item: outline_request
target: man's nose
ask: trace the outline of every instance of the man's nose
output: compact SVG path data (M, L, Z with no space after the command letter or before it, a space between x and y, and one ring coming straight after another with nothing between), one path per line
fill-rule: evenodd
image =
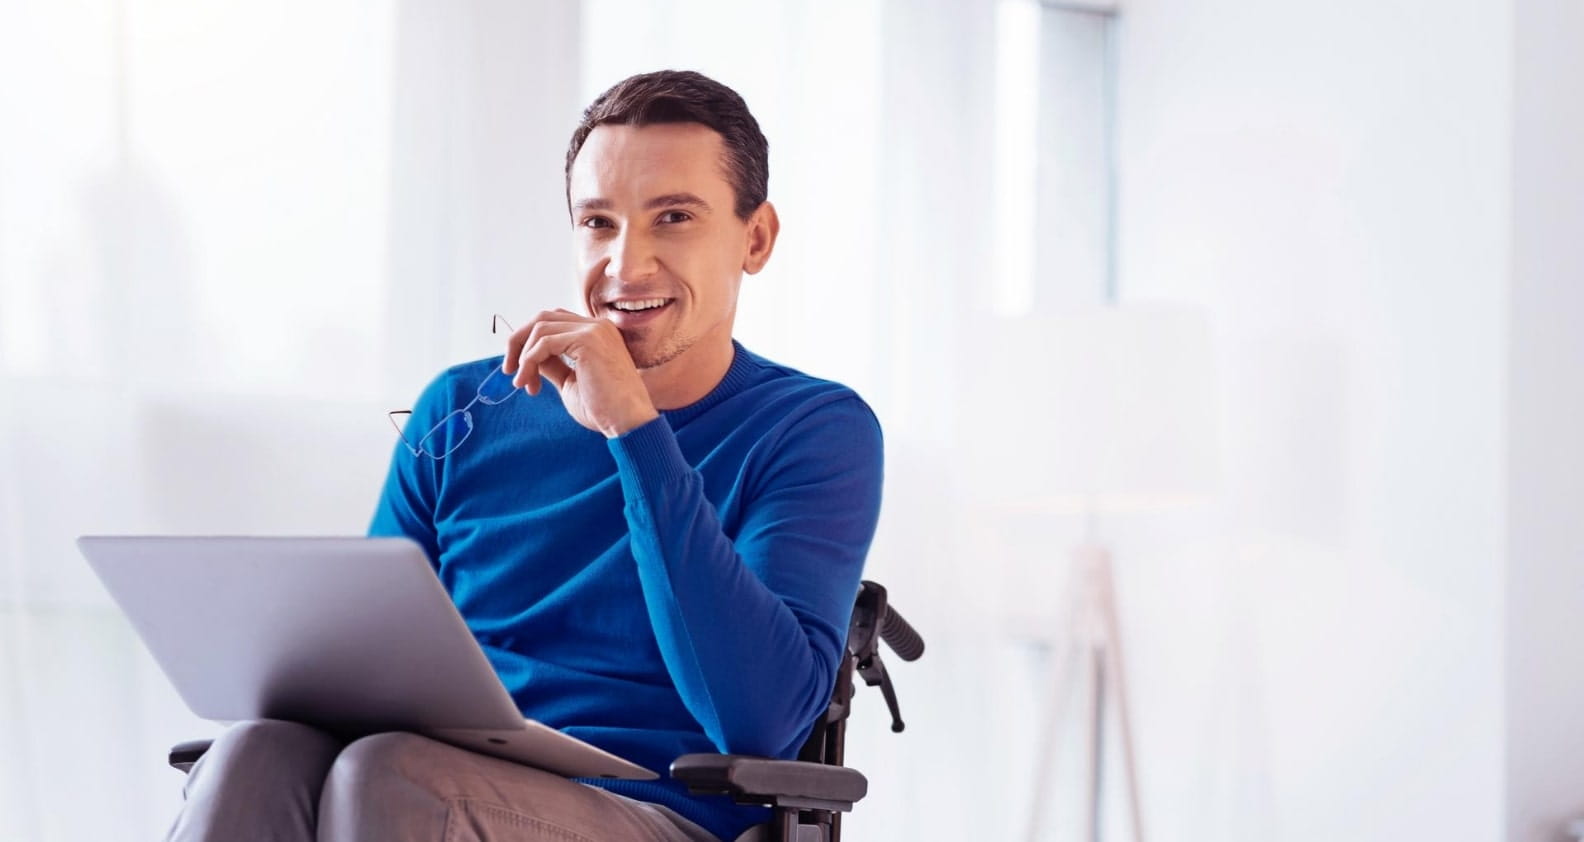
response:
M641 232L625 232L613 241L606 270L607 276L617 281L628 282L642 280L654 274L659 266L651 238Z

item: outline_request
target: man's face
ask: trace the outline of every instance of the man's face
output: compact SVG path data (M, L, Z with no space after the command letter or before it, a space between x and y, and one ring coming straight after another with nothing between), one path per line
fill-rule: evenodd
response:
M739 220L733 211L735 195L723 168L723 140L717 132L699 124L682 123L644 126L602 125L592 130L574 161L570 175L570 202L585 303L590 315L611 320L620 330L638 368L653 369L678 359L700 343L717 351L729 346L739 285L745 269L756 272L762 262L752 258L752 221Z

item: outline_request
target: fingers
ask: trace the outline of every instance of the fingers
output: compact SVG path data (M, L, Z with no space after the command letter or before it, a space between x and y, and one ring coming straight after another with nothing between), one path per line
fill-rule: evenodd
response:
M502 366L502 372L509 375L517 373L523 348L531 343L534 331L539 325L548 323L585 322L590 320L566 310L559 309L542 311L519 328L508 338Z
M525 389L531 395L538 395L547 379L564 393L570 381L589 376L610 384L628 381L627 386L642 390L621 333L611 321L583 316L562 309L542 312L519 329L508 339L507 352L502 364L502 371L511 376L514 387Z
M566 382L573 372L573 368L566 363L560 355L548 357L539 367L540 373L552 382L558 390L564 390Z
M584 324L541 322L535 326L516 355L517 370L513 380L514 385L528 389L530 394L537 394L540 374L548 376L552 373L549 363L552 359L563 368L567 368L560 355L570 350L585 329ZM565 373L557 371L561 375L564 380Z

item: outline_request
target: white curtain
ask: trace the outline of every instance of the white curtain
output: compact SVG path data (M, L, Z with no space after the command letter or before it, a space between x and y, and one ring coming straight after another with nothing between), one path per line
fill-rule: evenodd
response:
M0 840L157 839L179 803L180 775L161 766L169 745L216 730L190 716L76 552L71 540L83 533L357 534L365 528L393 440L384 412L404 406L443 364L494 352L488 318L541 300L567 265L558 155L576 111L576 4L289 2L261 6L132 0L85 0L73 3L0 3L0 660Z

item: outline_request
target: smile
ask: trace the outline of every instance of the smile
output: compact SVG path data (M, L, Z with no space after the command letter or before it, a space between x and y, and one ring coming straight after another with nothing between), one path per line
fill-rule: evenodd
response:
M630 312L638 312L656 309L663 307L670 303L671 299L663 298L650 298L648 299L613 301L608 306L619 311Z
M669 311L676 298L654 297L652 298L615 300L606 302L604 317L624 329L636 329L660 318Z

